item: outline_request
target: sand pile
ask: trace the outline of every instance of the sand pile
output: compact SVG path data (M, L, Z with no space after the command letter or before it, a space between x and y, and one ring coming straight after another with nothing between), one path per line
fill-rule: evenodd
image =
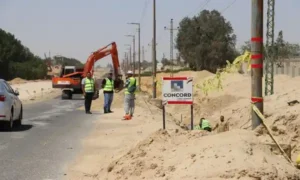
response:
M220 116L224 114L230 125L230 132L218 134L199 131L184 131L178 127L174 128L170 121L167 122L168 131L160 130L148 136L152 132L161 127L161 111L156 108L149 113L149 106L143 103L139 94L137 98L138 103L136 118L132 121L116 123L123 111L117 108L122 108L121 101L116 100L115 113L99 120L102 122L107 120L109 124L101 124L96 128L105 127L103 131L99 129L90 144L96 146L87 151L86 156L90 160L85 163L81 159L75 174L76 179L128 179L132 180L149 179L249 179L268 179L272 180L281 179L300 179L300 171L291 166L272 146L272 142L265 130L250 131L250 77L237 74L226 75L223 84L225 90L218 92L212 92L206 97L201 93L200 89L194 88L195 98L195 123L198 123L200 117L207 117L214 127ZM289 106L286 102L297 99L300 94L298 84L299 79L285 76L275 76L275 95L265 98L265 114L267 118L267 123L275 137L280 143L289 145L293 162L300 151L300 118L298 117L300 104ZM169 114L178 119L183 115L182 124L188 125L190 120L189 106L168 106L166 109ZM178 74L184 77L184 73L189 76L194 75L196 84L201 82L211 73L201 74L202 72L183 72ZM146 87L151 87L151 78L149 78L143 86L148 92L152 91ZM115 123L116 127L109 129ZM92 159L95 164L89 163ZM166 120L172 120L169 116Z
M12 79L14 80L9 81L9 84L13 85L14 84L20 84L25 83L28 81L26 80L18 77L16 78Z
M35 102L38 101L51 99L60 95L61 93L60 89L53 89L52 86L52 81L29 81L25 83L15 84L13 84L12 87L14 90L18 90L19 92L19 97L22 102L25 103Z
M285 159L272 153L267 145L260 143L258 138L253 133L243 130L236 130L220 134L210 135L202 131L195 131L191 132L181 131L170 132L159 130L143 141L121 158L111 163L108 167L108 179L268 179L272 180L279 179L300 179L300 172L289 164Z
M200 117L205 117L209 119L213 126L218 122L220 116L224 115L229 122L231 129L251 129L251 107L250 103L251 85L251 77L246 75L236 74L229 74L224 77L223 84L223 90L210 92L208 96L205 96L200 89L194 86L194 115L195 123L199 123ZM297 155L300 153L300 129L300 117L298 116L300 113L300 104L296 104L293 106L289 106L287 102L297 100L300 102L300 91L299 93L300 85L299 83L300 77L293 78L283 75L275 76L275 85L274 83L275 94L265 98L264 109L264 113L267 119L267 124L272 130L275 137L280 143L289 144L292 146L292 160L295 160ZM190 122L190 107L181 105L168 105L165 110L176 119L182 119L181 126L189 126ZM205 78L195 76L194 84L201 84ZM259 137L267 142L271 141L268 135L266 134Z
M250 77L235 74L233 75L229 75L224 82L224 91L220 92L211 93L208 97L204 98L200 96L196 98L195 111L195 117L197 121L201 117L207 117L215 125L221 115L224 115L230 123L230 129L251 129L250 85ZM289 76L275 76L275 94L265 98L264 109L264 113L267 119L266 123L272 130L275 137L280 143L289 144L292 146L292 159L294 160L300 152L300 139L298 138L300 134L300 117L298 117L300 112L299 108L300 103L290 107L287 102L294 100L299 100L300 93L298 90L300 87L298 84L299 78L290 78ZM266 142L272 141L265 133L261 138L264 138ZM184 123L189 124L189 119L186 118ZM189 114L184 115L189 117ZM171 112L178 112L173 110Z
M200 89L194 86L194 109L195 123L199 123L200 117L205 117L209 119L213 126L218 122L220 116L223 114L230 125L230 129L251 129L251 107L250 103L251 85L251 77L246 75L236 74L229 74L224 77L223 84L223 90L219 91L210 92L208 96L205 96ZM299 93L300 85L299 83L300 77L293 78L283 75L277 75L275 77L274 90L275 92L273 96L265 97L264 104L264 113L267 119L267 123L275 137L280 143L291 145L292 148L291 157L293 161L300 152L300 116L300 104L296 104L292 106L287 105L289 101L298 100L300 103L300 91ZM190 106L168 105L166 109L168 113L177 119L182 119L181 126L189 126L190 122ZM271 140L268 135L265 133L258 138L266 142L270 142ZM205 78L203 78L196 76L194 82L196 84L201 84Z

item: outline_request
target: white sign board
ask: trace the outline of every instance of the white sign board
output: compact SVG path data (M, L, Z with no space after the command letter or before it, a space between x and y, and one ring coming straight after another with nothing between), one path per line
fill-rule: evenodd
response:
M58 81L57 84L62 85L70 85L71 84L70 81Z
M188 77L163 77L162 80L163 83L162 88L162 98L163 104L193 104L193 79Z

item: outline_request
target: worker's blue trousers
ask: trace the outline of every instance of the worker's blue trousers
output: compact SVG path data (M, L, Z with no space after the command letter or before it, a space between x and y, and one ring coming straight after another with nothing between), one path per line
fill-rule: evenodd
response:
M104 107L105 111L110 111L111 110L111 106L113 99L113 93L104 93Z

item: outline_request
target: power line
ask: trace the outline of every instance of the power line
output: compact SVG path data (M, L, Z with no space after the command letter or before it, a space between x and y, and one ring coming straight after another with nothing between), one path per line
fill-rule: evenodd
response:
M205 2L200 4L196 9L192 11L187 15L185 16L188 16L195 12L196 11L200 11L200 12L207 6L210 1L211 3L211 0L205 0ZM157 42L160 41L163 36L163 35L161 32L158 38L157 37Z
M209 2L210 4L211 0L205 0L205 2L201 3L196 9L192 11L187 15L185 16L188 16L197 11L201 11L200 12L208 5ZM233 4L237 2L237 0L234 0L226 6L220 13L222 14L229 9L230 9L230 8ZM158 33L160 34L157 39L156 42L159 42L163 36L163 34L162 33ZM149 3L150 0L148 0ZM163 30L162 28L161 30Z
M205 2L201 4L194 10L190 12L187 16L191 15L192 14L197 11L199 11L199 9L202 9L200 11L202 11L205 7L211 0L206 0Z
M223 13L233 5L237 0L233 0L228 6L221 11L221 15Z
M196 11L198 11L200 9L201 12L205 7L211 0L205 0L205 2L200 4L198 7L187 15L185 16L188 16ZM163 34L161 33L157 33L160 34L157 39L157 42L159 42L163 36ZM161 29L162 32L164 29ZM152 40L151 41L152 43Z
M211 0L206 0L205 2L200 4L196 9L190 12L187 16L188 16L196 11L199 11L199 8L201 12L207 5ZM163 38L163 33L162 35L161 33L157 39L159 39L157 41L161 40L162 36Z
M148 7L150 0L145 0L145 2L141 17L140 22L141 24L144 19L146 14L146 11Z

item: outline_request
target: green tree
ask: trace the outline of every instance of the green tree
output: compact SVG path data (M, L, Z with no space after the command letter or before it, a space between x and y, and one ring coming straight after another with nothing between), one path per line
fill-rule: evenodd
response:
M244 53L245 51L249 51L250 53L251 49L251 45L250 41L246 41L245 40L244 45L241 46L241 53Z
M213 11L203 10L199 15L192 18L185 17L180 23L177 37L176 41L177 47L181 55L191 69L196 70L208 70L214 72L216 72L217 69L226 65L226 60L230 61L234 59L237 54L235 47L236 41L236 36L233 32L233 29L231 25L218 11L214 10Z
M162 62L163 66L170 65L172 64L172 62L166 58L164 56L161 61L161 64Z
M285 45L285 41L283 39L283 32L281 31L279 31L278 36L276 40L275 47L275 53L274 51L276 59L283 59L287 57L288 56L288 52L286 47Z
M152 63L145 60L144 59L141 63L141 67L144 69L145 69L152 66Z
M281 63L286 59L292 58L295 57L299 57L300 53L300 48L299 44L293 44L288 42L284 40L283 35L283 31L279 31L275 44L275 58Z
M0 28L0 78L8 80L18 77L26 79L39 79L44 78L47 74L47 67L44 61L40 57L36 56L32 53L30 51L27 47L23 46L20 41L15 38L13 34L7 32Z

